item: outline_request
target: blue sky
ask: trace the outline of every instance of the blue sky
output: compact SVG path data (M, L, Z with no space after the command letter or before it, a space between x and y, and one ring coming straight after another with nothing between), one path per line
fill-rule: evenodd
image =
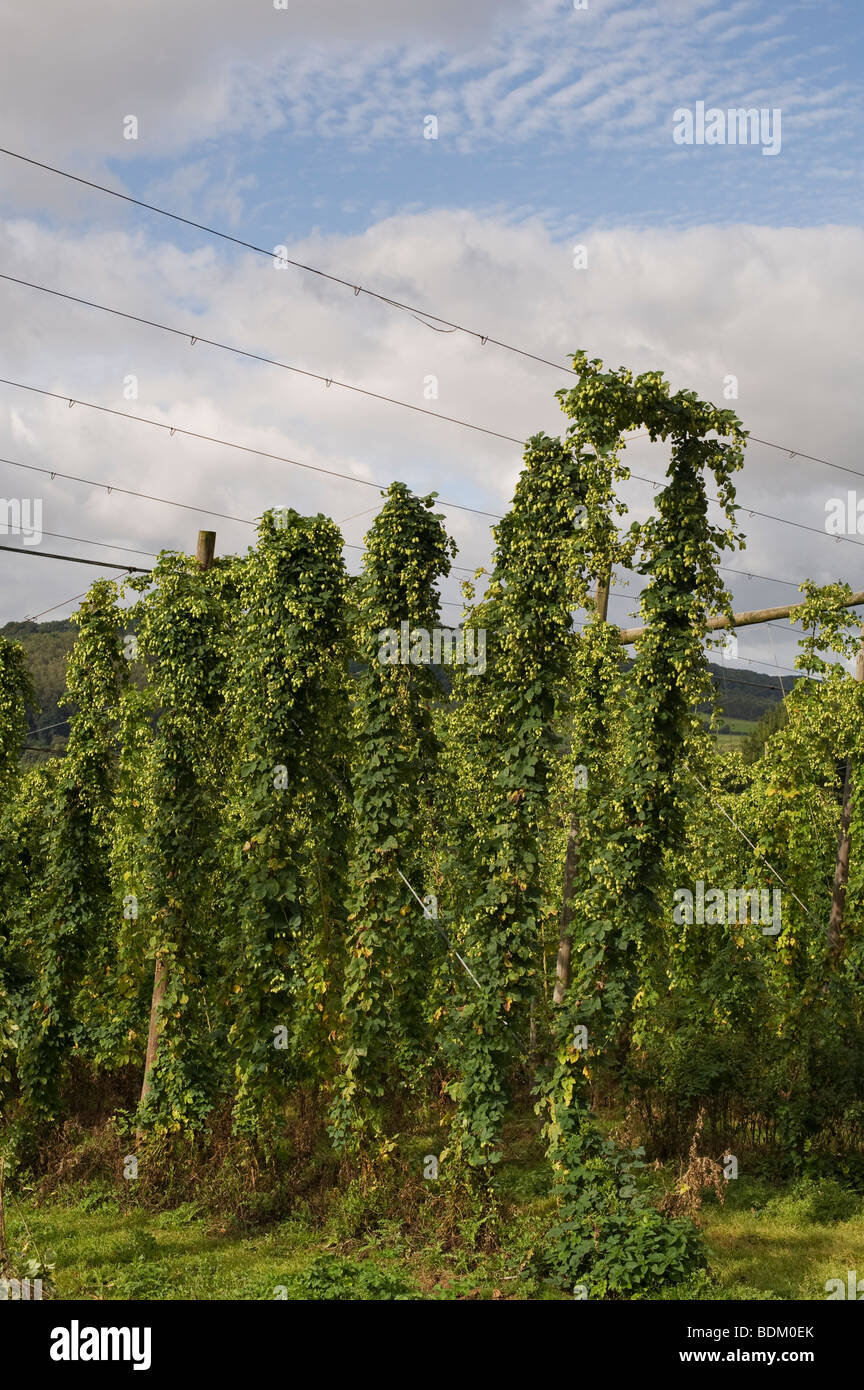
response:
M559 3L535 6L464 42L464 37L391 39L278 55L237 131L223 125L211 138L191 138L179 156L148 157L149 110L142 111L140 140L126 142L112 167L142 194L162 185L183 196L190 179L205 201L230 188L232 216L259 238L306 235L316 228L352 234L389 215L455 206L519 217L540 216L563 237L596 223L686 226L747 220L797 226L860 217L864 8L831 0L816 3L648 4L591 1L583 12ZM770 159L753 146L679 147L671 141L673 111L701 100L709 107L765 107L782 111L782 155ZM439 121L437 139L424 138L424 119L431 114ZM272 15L274 36L292 22L286 12Z
M48 0L41 26L14 16L4 58L4 142L40 157L66 153L76 164L107 168L140 195L172 194L172 205L211 207L258 238L303 237L316 228L351 234L398 212L460 207L515 217L540 216L562 237L600 223L679 227L742 220L793 227L860 217L864 8L841 0L731 0L589 0L585 11L556 0L525 4L477 2L467 30L453 1L430 6L374 0L359 14L346 3L243 6L237 0L169 5L166 0L121 14L101 0L70 9ZM783 136L781 157L766 159L756 147L680 148L671 142L672 113L701 99L707 106L780 108ZM138 116L138 139L122 139L122 116ZM438 119L438 139L423 139L424 117ZM13 34L21 26L23 64Z

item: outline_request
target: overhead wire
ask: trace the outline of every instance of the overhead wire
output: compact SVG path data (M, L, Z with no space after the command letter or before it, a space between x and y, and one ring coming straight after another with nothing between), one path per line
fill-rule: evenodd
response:
M463 333L478 340L482 346L489 344L576 376L574 369L527 350L479 332L420 308L363 286L356 282L282 255L276 256L275 248L268 249L129 195L1 146L0 153L141 208L267 257L271 262L278 261L313 275L351 289L356 297L362 294L396 309L431 321L426 326L438 323L451 330Z
M513 344L498 339L449 319L364 286L353 280L283 255L280 248L265 248L206 224L186 217L105 185L4 147L0 147L1 154L84 186L238 246L265 256L272 262L287 265L352 290L355 297L362 295L378 301L398 310L416 316L429 327L437 323L452 332L459 332L475 339L482 345L489 343L502 349L574 376L580 375L574 368ZM749 434L747 440L786 453L791 460L797 457L835 468L859 477L864 474L821 457ZM21 280L19 283L67 298L73 297ZM498 433L482 427L474 426L467 422L455 421L470 428L480 429L486 433ZM444 418L437 412L427 410L424 413ZM90 307L105 309L102 305L90 304ZM408 409L424 410L409 404ZM166 325L153 324L162 329ZM227 345L212 344L223 348Z
M94 309L189 340L194 345L200 344L219 349L323 383L327 388L336 387L385 403L426 415L458 426L524 446L524 439L473 423L381 393L263 355L169 325L12 276L0 272L0 279L26 287L80 305Z
M388 485L314 465L217 436L213 436L161 421L87 401L82 398L52 391L11 379L0 377L0 384L4 384L52 399L65 401L71 407L77 405L103 413L168 431L170 436L178 434L328 476L370 487L386 493ZM749 514L824 536L835 541L846 542L864 548L864 543L848 536L830 536L825 532L787 518L765 513L750 507L745 503L738 503L738 509ZM435 505L500 519L502 515L437 498ZM630 478L649 483L656 488L660 481L630 472ZM717 503L719 499L708 497L709 502ZM113 489L114 484L104 484L105 488ZM13 460L0 460L9 462L16 466Z
M102 413L168 431L170 436L176 434L301 468L308 471L340 479L386 492L389 485L294 459L216 436L209 435L148 417L87 401L82 398L41 388L0 376L0 383L67 403L70 409L77 405ZM500 515L469 506L436 498L435 505L500 519ZM110 490L114 484L105 484Z

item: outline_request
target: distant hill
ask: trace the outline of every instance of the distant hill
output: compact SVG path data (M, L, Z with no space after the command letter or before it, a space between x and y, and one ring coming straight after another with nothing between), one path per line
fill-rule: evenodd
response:
M781 684L779 677L760 671L754 671L717 664L712 662L709 666L715 685L719 689L721 710L727 719L742 719L758 721L772 707L783 699L783 691L789 692L801 677L783 675Z
M27 712L29 733L27 739L28 748L47 750L61 748L65 745L68 726L60 722L70 717L71 709L67 706L57 708L65 690L66 678L66 662L74 642L77 629L69 620L42 622L9 622L0 629L0 636L20 642L24 647L40 710L30 707ZM33 732L42 728L47 730L43 733ZM50 729L46 727L59 724L61 726Z
M58 709L65 687L66 662L77 630L69 620L42 622L9 622L0 629L0 636L20 641L25 650L41 711L28 709L28 747L41 751L60 749L65 745L67 726L60 724L73 712L68 705ZM709 663L714 682L719 691L722 712L726 719L758 720L783 698L780 680L764 672L747 670ZM450 692L449 669L437 668L436 673L444 690ZM783 682L787 693L799 677L784 677Z

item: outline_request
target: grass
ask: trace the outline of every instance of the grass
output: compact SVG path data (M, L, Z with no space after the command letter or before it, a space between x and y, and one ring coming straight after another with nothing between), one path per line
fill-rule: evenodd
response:
M734 1195L724 1209L711 1213L706 1228L712 1252L712 1266L720 1287L747 1286L762 1296L769 1294L784 1300L824 1300L826 1280L846 1277L847 1271L858 1268L864 1274L864 1200L831 1181L816 1183L804 1180L778 1191L766 1183L739 1178Z
M266 1230L243 1230L207 1215L194 1201L158 1214L134 1206L134 1195L95 1185L57 1191L40 1204L30 1199L22 1207L34 1248L47 1259L46 1248L54 1250L56 1298L76 1300L110 1299L251 1300L287 1298L563 1299L566 1295L531 1273L530 1254L551 1222L554 1210L545 1169L517 1151L501 1170L501 1196L514 1206L503 1247L484 1254L443 1239L434 1201L420 1200L410 1220L375 1214L352 1187L335 1195L324 1218L299 1211ZM699 1216L709 1252L709 1271L660 1295L665 1299L739 1299L824 1300L826 1281L858 1268L864 1274L864 1198L831 1181L802 1180L783 1186L744 1176L727 1184L725 1205L709 1196ZM7 1218L10 1245L21 1245L27 1237L18 1205L10 1203Z
M717 747L724 752L739 750L744 744L747 737L756 726L758 721L745 719L736 719L723 717L720 722L729 729L730 733L719 733L715 735Z

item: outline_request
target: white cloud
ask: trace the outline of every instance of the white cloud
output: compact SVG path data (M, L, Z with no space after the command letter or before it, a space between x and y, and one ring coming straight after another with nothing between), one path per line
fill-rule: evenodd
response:
M108 0L84 0L72 7L48 0L36 7L5 0L4 42L0 52L0 114L4 144L53 163L71 154L84 172L103 170L107 160L154 160L212 147L224 137L260 140L275 133L405 145L421 135L422 116L433 111L460 150L528 140L540 134L605 143L617 135L631 146L663 144L668 135L666 116L683 100L736 104L747 89L758 103L792 108L821 82L813 63L830 63L831 55L774 52L790 15L766 16L757 1L685 0L653 6L632 0L576 11L559 0L511 1L369 0L362 6L334 0L277 11L266 3L214 0L205 7L158 0L118 8ZM60 195L55 181L0 160L0 179L36 205ZM819 101L807 123L832 127L832 110ZM140 121L138 140L123 139L123 120L132 114Z
M9 423L12 437L14 441L24 443L31 447L37 444L37 436L33 430L29 429L21 417L18 411L13 408L9 413Z
M861 411L857 364L863 293L859 273L864 235L850 228L776 229L744 226L667 231L590 229L578 238L588 246L589 269L573 270L571 243L554 240L543 226L462 212L439 212L389 219L352 238L315 236L292 248L300 260L350 271L350 278L562 363L579 346L613 366L664 370L675 388L688 387L720 403L726 375L739 377L737 409L753 434L858 470ZM12 273L517 436L563 428L554 393L567 376L463 335L436 333L406 315L293 270L277 272L263 256L227 263L216 246L187 254L166 243L116 230L58 238L34 222L0 223L0 259ZM521 464L519 447L223 353L0 282L0 310L7 326L4 376L384 484L395 478L474 507L504 510ZM346 519L345 540L360 545L378 498L370 488L88 411L0 386L0 455L249 518L275 502ZM44 530L154 551L163 546L192 548L202 516L3 466L0 493L44 497ZM856 485L856 478L752 444L738 494L752 508L791 517L822 531L825 501ZM727 561L732 568L796 580L846 578L861 587L858 547L744 515L750 550ZM1 556L4 620L46 608L85 586L89 571L54 561ZM454 510L446 515L468 568L488 559L490 538L484 519ZM791 601L794 590L735 581L737 607ZM634 472L662 477L663 450L637 440L628 451ZM218 549L246 548L252 529L217 519ZM654 493L636 480L624 489L634 515L644 514ZM764 635L746 637L745 655L772 655ZM439 400L423 400L424 379L438 377ZM124 379L138 377L139 400L123 399ZM46 542L44 548L88 553L72 542ZM458 574L444 586L447 598L458 599ZM790 638L772 634L787 662ZM611 613L621 621L631 605L622 600Z
M138 149L145 145L150 155L179 150L228 130L261 133L280 123L278 74L322 73L334 57L340 64L382 44L436 49L445 43L476 44L525 7L516 0L437 0L433 6L422 0L366 0L362 6L342 0L317 0L311 5L289 0L289 9L276 11L270 1L249 5L240 0L209 0L206 5L177 4L174 0L155 0L118 7L112 0L80 0L71 6L59 0L43 0L37 7L6 0L0 8L4 39L0 52L0 106L5 143L39 153L66 148L104 158L133 153L122 134L123 117L135 113L142 124Z

